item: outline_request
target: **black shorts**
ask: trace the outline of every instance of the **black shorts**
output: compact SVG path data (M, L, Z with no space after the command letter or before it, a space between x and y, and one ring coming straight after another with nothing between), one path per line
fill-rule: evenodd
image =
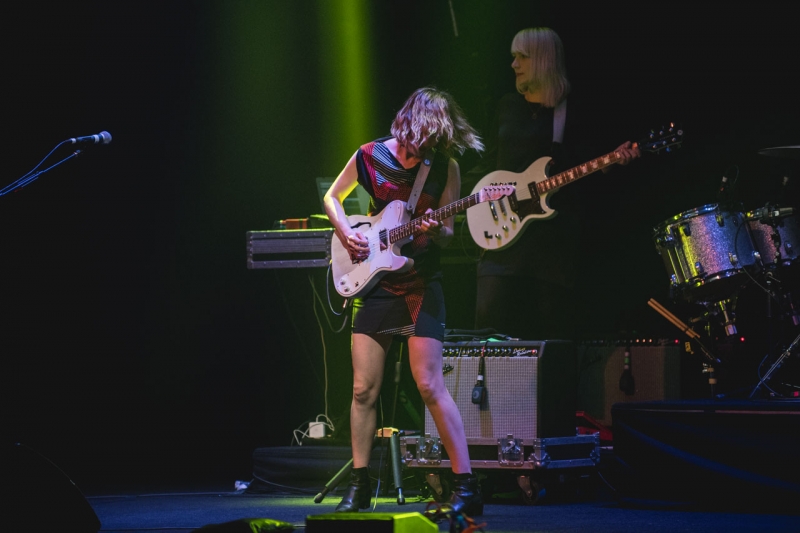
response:
M365 297L354 301L353 318L353 333L372 335L396 335L405 337L416 336L444 340L445 318L445 305L441 282L434 280L427 284L420 304L418 295L397 296L379 287L373 290ZM418 305L417 320L413 320L412 311Z

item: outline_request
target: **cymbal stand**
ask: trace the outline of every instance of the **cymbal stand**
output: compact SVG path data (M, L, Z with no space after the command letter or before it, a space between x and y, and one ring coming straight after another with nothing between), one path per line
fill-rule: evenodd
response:
M754 396L761 386L765 384L770 379L773 372L781 366L786 358L790 355L795 346L800 342L800 334L799 333L786 350L784 350L778 359L764 375L756 385L750 395L750 399Z

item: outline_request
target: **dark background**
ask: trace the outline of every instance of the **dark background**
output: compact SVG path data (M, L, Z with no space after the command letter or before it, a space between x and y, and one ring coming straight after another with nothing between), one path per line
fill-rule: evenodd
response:
M91 147L17 192L0 197L0 270L3 274L1 340L4 441L24 442L62 466L79 485L147 477L249 479L253 448L290 445L296 429L324 412L345 428L350 385L347 334L334 332L344 320L328 309L324 270L247 270L245 232L271 229L276 220L305 217L321 212L313 178L336 175L357 146L338 147L334 125L322 126L331 56L321 37L328 29L317 14L324 0L251 1L24 3L7 12L3 22L3 184L10 183L30 170L62 140L107 130L114 136L109 146ZM797 178L795 161L757 155L761 148L799 144L796 66L800 44L790 3L764 2L737 7L685 2L651 4L452 0L456 32L447 0L364 2L372 58L366 82L375 104L367 111L376 127L363 142L386 133L395 112L414 88L430 84L451 92L477 128L484 132L497 97L514 89L509 49L513 34L527 26L551 26L563 37L572 85L606 118L592 125L598 156L673 120L685 131L683 147L574 184L598 201L588 214L597 221L582 241L585 298L575 306L588 340L627 336L677 338L678 332L645 304L650 297L668 303L667 275L652 242L653 228L675 214L714 202L722 175L737 176L735 194L746 210L785 200ZM445 268L450 328L470 328L474 299L474 266L466 255ZM757 358L763 352L762 297L756 293L742 304L741 332L753 338L744 351ZM72 153L62 145L42 168ZM462 169L477 163L476 154L465 154ZM791 176L790 189L779 191L782 176Z

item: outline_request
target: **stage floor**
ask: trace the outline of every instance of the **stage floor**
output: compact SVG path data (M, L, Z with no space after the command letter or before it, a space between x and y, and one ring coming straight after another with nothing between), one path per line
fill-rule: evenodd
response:
M537 498L526 502L512 472L500 470L501 478L494 477L487 471L477 470L492 491L484 490L486 502L483 516L471 517L488 532L516 532L668 533L684 531L795 533L800 531L800 513L795 455L800 409L795 401L751 402L648 402L615 406L615 436L613 446L602 446L598 465L587 469L542 469L541 474L551 474ZM252 480L225 479L228 474L205 463L193 480L177 479L167 471L133 478L121 476L76 487L58 468L25 447L13 447L12 496L6 502L11 515L24 519L13 531L40 531L42 524L56 523L64 531L95 533L90 515L95 514L103 533L169 533L213 530L219 533L267 530L254 527L258 519L284 522L303 532L307 517L332 513L345 487L334 488L319 504L313 500L349 456L348 449L309 445L294 447L260 448L254 451ZM399 505L385 469L370 470L378 495L369 513L425 513L431 503L430 492L414 468L403 468L406 504ZM449 523L440 523L438 531L450 531ZM374 459L374 465L385 465L385 459ZM90 527L76 528L78 519Z
M141 490L111 494L87 494L87 500L99 518L103 533L165 533L188 532L204 526L256 518L266 518L291 523L299 532L304 530L306 516L332 512L340 498L331 494L319 504L313 504L313 495L252 495L219 487L216 491L204 487L172 489L154 486L150 491ZM581 501L546 502L546 498L534 506L507 502L488 503L485 507L485 515L476 518L477 523L485 523L484 531L493 533L550 532L634 533L649 532L710 531L766 533L771 532L795 533L800 530L800 516L787 514L688 511L668 509L650 509L628 508L618 505L607 493L600 497ZM408 498L405 505L399 507L394 497L380 497L373 511L384 513L407 512L425 512L427 502ZM439 524L439 531L449 531L449 524Z

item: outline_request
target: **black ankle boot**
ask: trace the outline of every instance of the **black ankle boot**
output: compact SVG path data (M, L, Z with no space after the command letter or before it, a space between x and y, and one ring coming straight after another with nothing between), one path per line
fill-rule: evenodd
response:
M453 491L449 499L448 503L454 511L470 516L478 516L483 514L483 501L477 476L473 474L454 474L454 484Z
M343 498L334 511L338 513L356 512L360 509L365 509L370 507L371 491L369 474L367 466L362 468L355 468L351 470L350 482Z

